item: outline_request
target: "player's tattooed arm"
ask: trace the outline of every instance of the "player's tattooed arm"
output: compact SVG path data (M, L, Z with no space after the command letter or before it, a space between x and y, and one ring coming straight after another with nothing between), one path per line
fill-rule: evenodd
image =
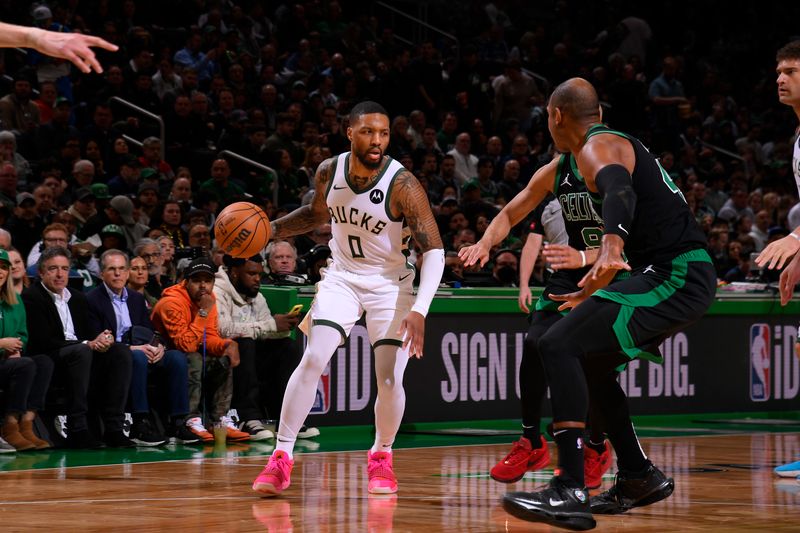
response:
M329 213L326 202L326 194L329 184L333 177L335 158L329 158L321 163L316 172L314 180L315 193L311 203L296 209L284 216L271 222L271 239L278 240L291 236L305 233L329 221Z
M395 179L393 186L391 200L391 211L394 216L405 218L414 239L422 253L435 249L443 248L443 244L426 192L414 175L407 170L403 170Z

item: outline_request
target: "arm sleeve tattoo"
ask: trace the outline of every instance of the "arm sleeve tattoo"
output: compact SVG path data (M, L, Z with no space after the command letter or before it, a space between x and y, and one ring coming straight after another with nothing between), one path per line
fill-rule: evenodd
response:
M430 202L425 191L416 178L408 171L404 170L396 177L392 194L392 208L395 213L405 218L414 239L423 254L429 250L443 248L442 242L434 216L430 207Z
M272 239L280 239L308 232L327 221L329 216L325 197L329 183L332 178L335 158L330 158L320 164L316 172L314 180L315 193L312 202L295 210L280 218L271 222Z

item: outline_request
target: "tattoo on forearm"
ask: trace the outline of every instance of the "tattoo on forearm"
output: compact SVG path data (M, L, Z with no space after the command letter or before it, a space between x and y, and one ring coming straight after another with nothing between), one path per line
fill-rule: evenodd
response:
M392 192L392 211L405 218L414 239L423 253L432 249L443 248L442 242L434 216L430 208L430 203L426 193L416 178L409 171L402 171L395 180Z
M315 177L315 195L311 204L303 206L276 220L271 223L272 239L280 239L310 231L326 221L328 217L325 196L329 182L332 178L333 164L336 158L330 158L319 165Z
M283 238L308 232L317 226L315 215L308 205L299 208L272 223L273 231L271 238L274 240Z

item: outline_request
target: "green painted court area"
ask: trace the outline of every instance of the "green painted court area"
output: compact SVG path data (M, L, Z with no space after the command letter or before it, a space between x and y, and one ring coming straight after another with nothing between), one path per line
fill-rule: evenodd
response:
M230 444L219 447L212 445L169 445L153 448L82 450L51 450L5 454L0 454L0 472L7 471L77 467L169 461L200 461L210 458L226 458L268 456L274 450L274 439L266 441ZM782 411L778 412L714 413L683 415L658 415L634 417L638 435L643 438L763 433L800 433L800 411ZM509 443L520 435L520 420L508 419L452 422L404 424L394 446L396 449ZM320 427L321 435L313 440L298 440L295 453L333 452L366 450L374 440L374 429L370 426L339 426L335 427ZM544 420L542 431L549 420Z

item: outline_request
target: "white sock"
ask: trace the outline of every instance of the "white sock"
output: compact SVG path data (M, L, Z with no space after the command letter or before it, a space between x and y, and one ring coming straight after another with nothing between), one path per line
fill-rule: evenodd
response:
M371 451L391 453L394 440L399 429L404 412L405 404L405 395L402 382L405 369L408 362L408 351L396 346L388 345L381 345L375 349L375 369L378 393L374 408L375 412L376 436Z
M317 325L311 328L307 347L300 363L291 376L288 382L283 401L280 421L277 436L276 451L284 451L292 458L292 452L298 433L310 411L316 396L317 384L324 369L334 352L341 342L341 334L333 327Z

